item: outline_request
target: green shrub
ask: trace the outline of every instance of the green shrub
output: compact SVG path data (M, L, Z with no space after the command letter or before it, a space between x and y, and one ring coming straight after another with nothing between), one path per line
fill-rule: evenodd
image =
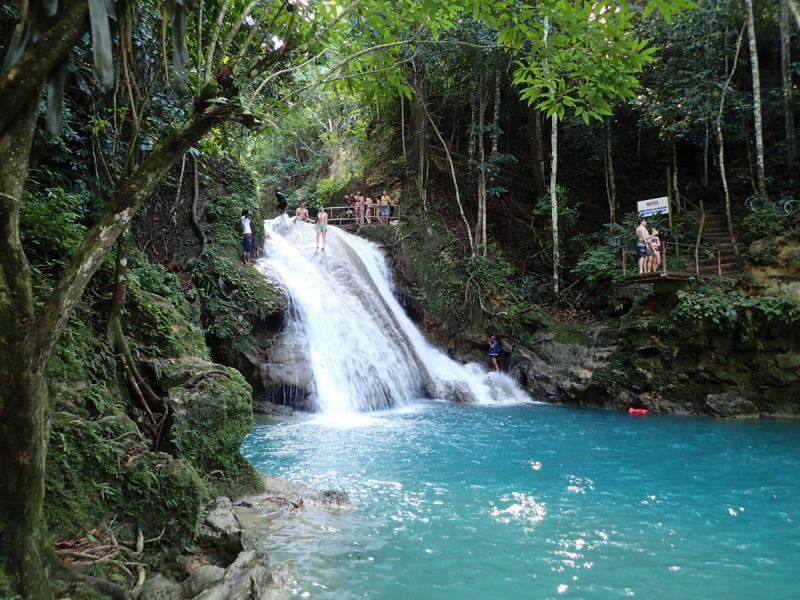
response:
M764 213L754 213L747 216L742 220L741 230L742 232L742 239L746 244L750 244L758 240L766 238L776 237L783 234L791 223L790 216L772 212L766 212Z

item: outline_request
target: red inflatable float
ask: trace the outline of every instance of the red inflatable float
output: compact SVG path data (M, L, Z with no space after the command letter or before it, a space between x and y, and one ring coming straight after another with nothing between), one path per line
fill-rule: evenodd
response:
M633 407L629 408L629 413L632 414L647 414L650 412L646 409L642 409L632 408Z

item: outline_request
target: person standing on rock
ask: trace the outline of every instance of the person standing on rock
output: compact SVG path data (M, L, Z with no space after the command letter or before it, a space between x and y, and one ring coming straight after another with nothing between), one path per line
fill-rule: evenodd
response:
M280 189L276 189L275 194L277 201L276 208L280 215L284 215L286 213L287 203L285 196L281 193Z
M489 356L491 365L494 372L499 372L499 367L497 361L499 349L499 343L494 335L492 337L489 346Z
M649 272L650 261L648 255L648 249L650 246L648 238L649 235L647 227L647 220L643 217L639 217L638 226L636 230L637 258L638 260L639 274L641 274Z
M322 250L324 251L327 229L327 224L328 216L325 210L324 205L320 210L317 216L316 226L317 230L316 237L317 249L319 249L319 244L320 234L322 237Z
M243 228L243 265L251 265L250 258L252 247L252 237L251 220L253 215L252 211L248 209L244 209L242 212L241 221Z
M393 203L385 188L379 200L380 210L380 222L385 225L389 225L390 207Z

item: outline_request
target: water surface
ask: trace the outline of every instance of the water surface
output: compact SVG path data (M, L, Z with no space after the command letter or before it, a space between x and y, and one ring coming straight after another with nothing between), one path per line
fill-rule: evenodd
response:
M423 400L403 410L336 417L321 415L260 421L241 449L260 471L318 487L343 489L351 495L352 509L329 512L307 508L282 518L258 519L274 561L290 563L297 577L286 597L411 599L502 598L800 598L800 422L772 420L739 422L661 416L633 417L626 414L528 403L503 406L456 405Z

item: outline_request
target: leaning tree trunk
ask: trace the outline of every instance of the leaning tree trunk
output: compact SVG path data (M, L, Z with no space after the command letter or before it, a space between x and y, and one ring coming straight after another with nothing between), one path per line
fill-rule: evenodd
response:
M729 234L737 261L741 258L739 253L738 244L734 233L732 221L730 195L725 166L724 145L724 141L722 129L722 119L726 95L729 88L737 66L742 41L744 34L744 25L738 37L737 43L735 57L731 71L727 78L722 91L716 125L719 149L719 164L721 177L725 196L727 224Z
M780 33L782 78L787 146L787 170L792 175L796 158L796 149L793 108L793 94L791 76L790 48L789 11L787 0L781 0L780 9Z
M757 49L757 43L755 31L753 11L753 0L745 0L747 11L747 27L749 43L751 69L752 75L754 120L757 163L757 178L758 192L764 199L768 199L765 178L765 171L762 114L760 79Z

